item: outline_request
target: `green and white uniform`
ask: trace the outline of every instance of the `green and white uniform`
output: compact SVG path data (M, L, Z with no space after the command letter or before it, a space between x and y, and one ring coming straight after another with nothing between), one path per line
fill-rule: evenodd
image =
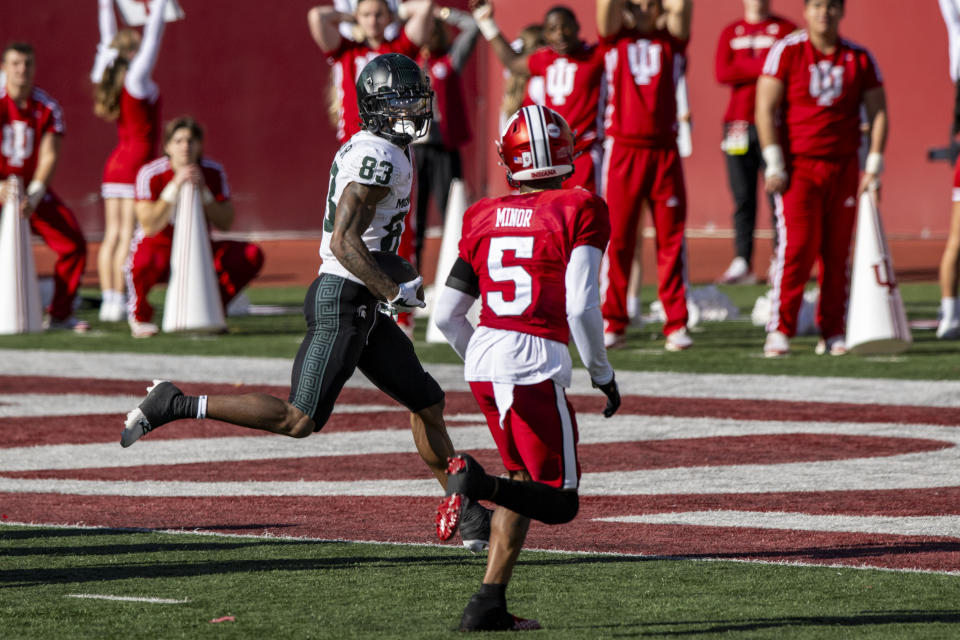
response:
M369 227L363 232L362 239L369 250L396 252L404 226L404 220L410 208L410 194L412 183L412 167L408 152L382 138L362 130L353 136L337 153L331 169L320 253L323 263L318 273L338 275L358 283L362 282L338 262L330 247L337 205L345 189L351 182L378 187L389 187L390 193L377 204L375 215Z
M410 160L404 150L384 139L363 131L351 138L338 152L332 167L320 254L323 260L318 276L308 289L304 304L307 333L296 356L291 377L290 403L313 418L317 430L323 427L333 410L338 396L347 380L359 369L379 388L412 412L419 411L443 401L443 393L436 381L424 370L409 339L390 317L378 311L379 301L360 280L339 263L330 248L336 206L349 182L390 187L390 193L377 205L374 219L361 236L370 250L396 251L409 207L412 172Z

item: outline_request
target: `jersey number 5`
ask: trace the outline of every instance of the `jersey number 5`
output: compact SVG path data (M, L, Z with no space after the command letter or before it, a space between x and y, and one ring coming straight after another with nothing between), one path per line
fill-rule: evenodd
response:
M512 300L506 300L502 292L497 291L487 292L486 305L498 316L519 316L532 304L532 276L520 265L504 266L502 262L505 251L513 251L516 259L529 259L533 257L534 238L529 236L492 237L489 247L487 261L487 268L490 279L495 282L512 282L514 286L514 295Z

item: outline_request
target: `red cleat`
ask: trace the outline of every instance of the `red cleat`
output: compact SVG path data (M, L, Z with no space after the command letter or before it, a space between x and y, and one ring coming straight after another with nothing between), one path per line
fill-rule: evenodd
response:
M442 541L450 539L456 532L460 523L461 511L463 503L463 496L459 494L453 494L444 498L437 509L436 518L436 529L438 538Z

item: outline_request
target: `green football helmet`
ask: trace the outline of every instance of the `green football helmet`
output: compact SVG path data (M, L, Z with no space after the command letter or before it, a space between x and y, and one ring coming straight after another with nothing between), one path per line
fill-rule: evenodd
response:
M433 92L428 78L414 61L402 54L388 53L376 57L363 68L357 81L358 106L363 128L403 148L427 133L433 116L432 108Z

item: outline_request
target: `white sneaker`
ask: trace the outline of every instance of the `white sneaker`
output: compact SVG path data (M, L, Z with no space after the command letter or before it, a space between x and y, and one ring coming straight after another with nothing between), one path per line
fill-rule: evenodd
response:
M624 333L608 332L604 332L604 346L608 349L618 349L626 346L626 338Z
M133 338L148 338L156 335L159 331L159 327L155 324L147 322L141 322L134 320L130 320L131 334Z
M951 340L960 338L960 319L954 318L942 318L939 322L936 333L937 339Z
M816 355L823 355L828 353L832 356L837 356L844 355L848 352L845 343L845 336L840 335L825 339L821 338L818 342L815 348Z
M667 336L664 347L667 351L676 352L685 350L689 348L693 345L693 341L685 328L681 328L674 331Z
M100 322L121 322L126 319L126 314L125 301L122 299L109 301L101 304L99 315Z
M744 284L756 284L756 276L751 272L746 260L738 255L730 264L718 281L719 284L729 284L733 285Z
M787 355L790 349L789 342L789 338L783 333L779 331L774 331L767 334L763 349L764 356L770 358L781 357Z

